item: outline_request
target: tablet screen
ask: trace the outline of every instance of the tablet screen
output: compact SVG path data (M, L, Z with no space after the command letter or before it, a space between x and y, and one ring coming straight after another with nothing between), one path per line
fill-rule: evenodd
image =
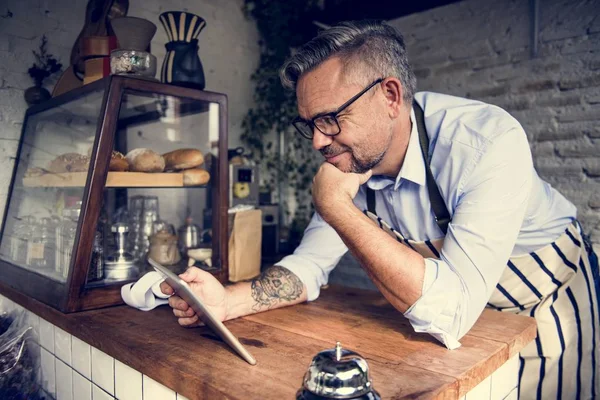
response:
M164 277L166 282L172 287L176 294L184 300L195 312L201 321L211 329L229 345L246 361L252 365L256 365L256 360L243 346L239 341L219 319L214 316L201 300L191 289L189 285L178 276L165 267L148 257L148 262L152 265L154 269Z

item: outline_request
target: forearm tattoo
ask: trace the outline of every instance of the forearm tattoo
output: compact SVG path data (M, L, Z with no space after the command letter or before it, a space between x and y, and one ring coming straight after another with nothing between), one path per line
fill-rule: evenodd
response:
M251 281L251 294L255 302L251 309L258 312L269 309L282 302L289 302L298 299L301 295L303 291L303 284L298 277L287 269L283 267L275 265L262 272L261 275Z

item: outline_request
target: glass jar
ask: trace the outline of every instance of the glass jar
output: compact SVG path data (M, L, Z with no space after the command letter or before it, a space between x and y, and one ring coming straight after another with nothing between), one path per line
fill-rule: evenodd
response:
M56 250L55 229L52 219L48 217L41 218L40 222L34 231L28 247L28 265L34 268L46 269L47 268L53 268L54 266Z

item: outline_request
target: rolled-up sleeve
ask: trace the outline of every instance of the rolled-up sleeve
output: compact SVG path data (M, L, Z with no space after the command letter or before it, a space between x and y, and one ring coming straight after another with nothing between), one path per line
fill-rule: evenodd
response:
M312 301L318 298L321 286L327 284L329 274L335 267L343 255L347 252L347 248L335 230L328 224L316 213L315 213L304 233L303 239L293 254L285 257L276 264L289 270L293 273L303 282L307 289L308 301Z
M427 332L451 349L460 347L459 339L469 331L481 314L499 281L514 247L527 207L532 185L534 172L529 147L525 133L521 128L515 128L499 135L474 157L471 163L472 172L466 175L459 188L459 199L453 214L439 259L425 259L425 275L421 296L404 314L417 332Z

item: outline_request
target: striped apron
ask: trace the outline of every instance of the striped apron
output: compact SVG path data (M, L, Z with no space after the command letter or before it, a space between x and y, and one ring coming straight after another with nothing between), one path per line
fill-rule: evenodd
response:
M572 223L556 241L532 253L510 258L502 276L488 303L488 307L501 311L534 317L537 323L538 337L519 353L519 399L593 399L600 394L600 374L596 372L600 365L600 336L598 306L589 256L578 224ZM418 242L406 238L379 218L374 211L365 210L365 214L399 242L409 247L426 258L439 258L444 238Z
M576 221L567 227L564 233L552 243L534 252L510 258L506 268L486 306L502 312L509 312L536 318L538 337L519 353L519 399L595 399L600 393L600 344L600 315L592 268L598 271L598 263L590 244L584 238L580 224ZM430 170L429 140L425 127L423 109L415 102L413 106L425 166L427 185L431 206L440 230L445 234L451 217ZM376 215L375 191L367 187L367 209L364 213L396 240L416 251L426 258L440 259L444 238L419 242L406 238Z

